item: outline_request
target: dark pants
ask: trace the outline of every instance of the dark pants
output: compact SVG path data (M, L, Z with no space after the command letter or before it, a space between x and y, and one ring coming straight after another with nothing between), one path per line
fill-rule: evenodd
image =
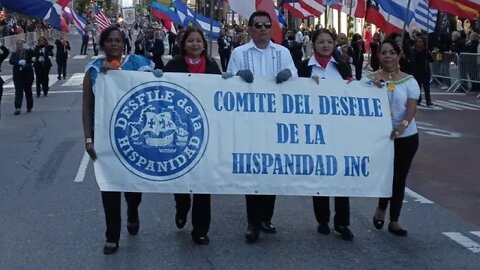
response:
M3 88L4 82L2 78L0 76L0 102L1 102L3 94Z
M121 224L121 192L105 192L101 192L104 210L105 214L106 224L106 230L105 234L107 242L118 242L120 238ZM140 205L142 197L142 193L126 192L124 194L127 204L128 208L127 212L128 216L128 222L136 222L138 219L138 206Z
M412 162L419 145L419 137L417 134L403 138L394 139L394 170L392 190L392 198L379 198L378 208L379 208L385 211L390 200L390 222L397 222L399 218L405 192L406 180L411 163Z
M224 72L227 70L227 67L230 59L231 53L221 53L220 56L220 60L223 73Z
M67 59L67 57L63 57L61 58L57 58L56 60L58 67L58 77L61 77L63 75L64 79L66 77Z
M190 194L174 194L176 205L177 216L182 217L186 217L191 207L192 207L192 223L193 229L192 233L198 236L203 236L207 235L209 230L211 218L211 211L210 202L211 198L210 194L193 194L193 204L192 206Z
M50 66L37 66L36 68L35 66L36 84L36 88L37 96L41 96L40 95L43 89L44 96L48 94L49 86L49 78Z
M131 50L131 46L129 41L128 40L127 38L124 42L124 54L130 54Z
M362 77L363 63L357 63L353 66L355 66L355 74L356 80L360 81Z
M272 219L273 215L276 196L274 195L246 195L247 216L248 222L251 226L259 227L262 222L270 223Z
M431 105L432 104L430 92L430 84L429 80L416 79L421 91L423 89L427 105ZM421 92L418 100L418 104L420 104L422 100L422 95Z
M169 38L169 54L172 55L172 51L173 47L175 44L175 40L170 40Z
M15 75L14 73L13 78L15 89L15 94L14 105L15 109L21 109L22 105L23 97L24 92L27 104L27 110L31 110L33 107L32 86L33 80L33 71L30 73L26 73Z
M349 226L350 224L349 199L349 197L335 197L334 199L335 207L334 226ZM329 201L330 197L318 196L314 196L313 201L314 211L316 219L319 224L328 224L330 219L330 207Z
M88 39L82 39L81 50L80 54L82 55L86 55L87 53Z

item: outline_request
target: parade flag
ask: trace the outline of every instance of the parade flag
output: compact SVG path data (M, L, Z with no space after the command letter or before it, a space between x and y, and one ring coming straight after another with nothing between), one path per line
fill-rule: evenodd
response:
M479 14L480 10L480 0L429 0L429 5L430 7L450 14L455 15L461 18L465 18L471 20L475 20Z
M61 19L64 7L67 6L70 0L50 0L46 1L32 0L0 0L0 5L9 10L22 14L36 18L45 20L54 28L58 30L64 30Z
M87 23L86 19L81 16L82 15L77 14L73 8L72 4L71 2L67 8L69 9L72 19L73 24L80 35L85 35L85 31L86 23Z
M271 32L272 34L272 38L276 43L280 44L283 40L282 30L279 24L278 18L276 14L276 8L272 1L270 0L256 0L256 9L266 11L270 16L272 24Z
M305 18L316 16L301 6L299 0L282 0L282 7L287 10L290 14L297 18L302 19L307 19Z
M105 14L98 6L99 5L95 5L95 19L99 28L99 31L102 32L103 30L111 25L111 21L110 20Z
M181 20L176 12L168 7L160 3L153 1L151 3L151 8L152 15L159 19L164 20L168 20L177 24L183 25L183 20Z
M196 25L201 28L206 35L217 39L220 35L221 25L218 21L211 18L206 17L191 10L186 4L181 1L175 1L174 6L176 10L178 15L182 21L183 25L186 26L192 23Z
M311 14L318 17L319 16L324 13L325 9L325 7L326 6L322 5L322 0L299 0L299 2L300 6L306 10Z
M324 5L328 1L332 8L336 9L353 17L360 18L364 18L366 13L366 0L345 0L335 1L339 3L333 5L333 1L324 0Z
M415 6L416 8L418 0L382 0L378 2L384 11L394 17L403 21L408 25L414 17ZM403 29L403 23L401 28Z
M285 16L283 12L284 11L278 8L275 8L276 12L280 27L282 27L287 24L287 22Z
M428 6L428 0L420 0L416 8L415 9L415 16L414 18L416 27L425 31L429 33L434 32L436 24L438 11L434 9L430 9Z
M395 32L399 33L402 32L404 21L403 17L396 17L389 13L385 11L379 3L384 0L368 0L367 5L367 9L365 19L366 22L372 23L383 30L386 33L390 33Z

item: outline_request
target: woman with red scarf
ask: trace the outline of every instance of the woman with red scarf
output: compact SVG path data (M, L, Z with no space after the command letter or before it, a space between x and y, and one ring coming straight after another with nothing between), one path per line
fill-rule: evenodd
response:
M301 62L297 68L299 77L305 77L314 79L320 85L322 79L345 81L350 82L352 79L352 71L351 67L341 56L335 48L335 40L333 35L328 29L318 29L313 33L312 40L314 53L312 57ZM350 225L349 204L349 197L335 197L335 208L334 227L335 231L339 233L343 240L352 241L354 236L348 227ZM314 213L318 223L317 231L325 235L330 233L329 222L330 216L329 197L319 196L313 196Z
M168 72L198 73L211 74L221 74L220 68L214 60L207 56L207 42L202 31L196 28L189 28L184 33L180 43L180 55L168 62L163 71ZM201 245L206 245L210 242L207 235L209 230L211 216L210 203L210 194L193 194L193 206L189 194L174 194L176 205L176 213L175 220L176 226L180 229L184 227L187 221L187 214L192 206L192 222L193 229L191 233L192 238L195 243Z

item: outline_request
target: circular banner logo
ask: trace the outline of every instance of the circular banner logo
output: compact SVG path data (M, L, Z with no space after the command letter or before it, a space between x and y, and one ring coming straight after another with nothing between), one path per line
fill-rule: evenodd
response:
M123 165L133 173L145 179L155 181L166 181L180 177L192 169L203 156L208 140L208 121L201 105L194 95L187 90L177 85L166 82L148 82L135 87L122 97L114 109L110 123L110 140L115 153Z

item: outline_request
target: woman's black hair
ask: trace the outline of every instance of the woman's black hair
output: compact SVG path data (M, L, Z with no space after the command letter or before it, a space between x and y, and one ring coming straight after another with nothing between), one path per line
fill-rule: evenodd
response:
M332 54L332 56L337 63L336 65L337 69L341 75L344 79L350 77L352 77L352 69L349 63L341 57L341 55L337 50L334 46L334 48ZM323 33L330 35L335 43L335 37L333 33L327 29L325 28L321 28L316 30L315 30L312 36L312 43L315 44L317 38Z
M208 44L203 32L201 29L194 27L188 27L184 33L179 45L180 49L180 56L183 57L186 55L185 46L186 40L190 34L194 33L195 32L200 34L203 42L204 48L204 49L201 55L204 56L206 56L206 52L208 51Z
M272 21L271 18L270 14L268 12L261 10L260 10L252 13L248 21L248 26L253 26L254 20L255 17L259 17L261 16L268 17L268 18L270 22Z
M380 50L380 52L384 44L390 44L393 48L395 52L399 55L400 55L401 51L401 49L396 42L395 39L388 37L381 43Z
M103 46L111 32L116 31L118 31L120 34L122 38L122 42L124 42L125 36L124 38L124 33L118 27L114 26L110 26L106 28L101 32L100 37L99 45L102 50L103 48Z

